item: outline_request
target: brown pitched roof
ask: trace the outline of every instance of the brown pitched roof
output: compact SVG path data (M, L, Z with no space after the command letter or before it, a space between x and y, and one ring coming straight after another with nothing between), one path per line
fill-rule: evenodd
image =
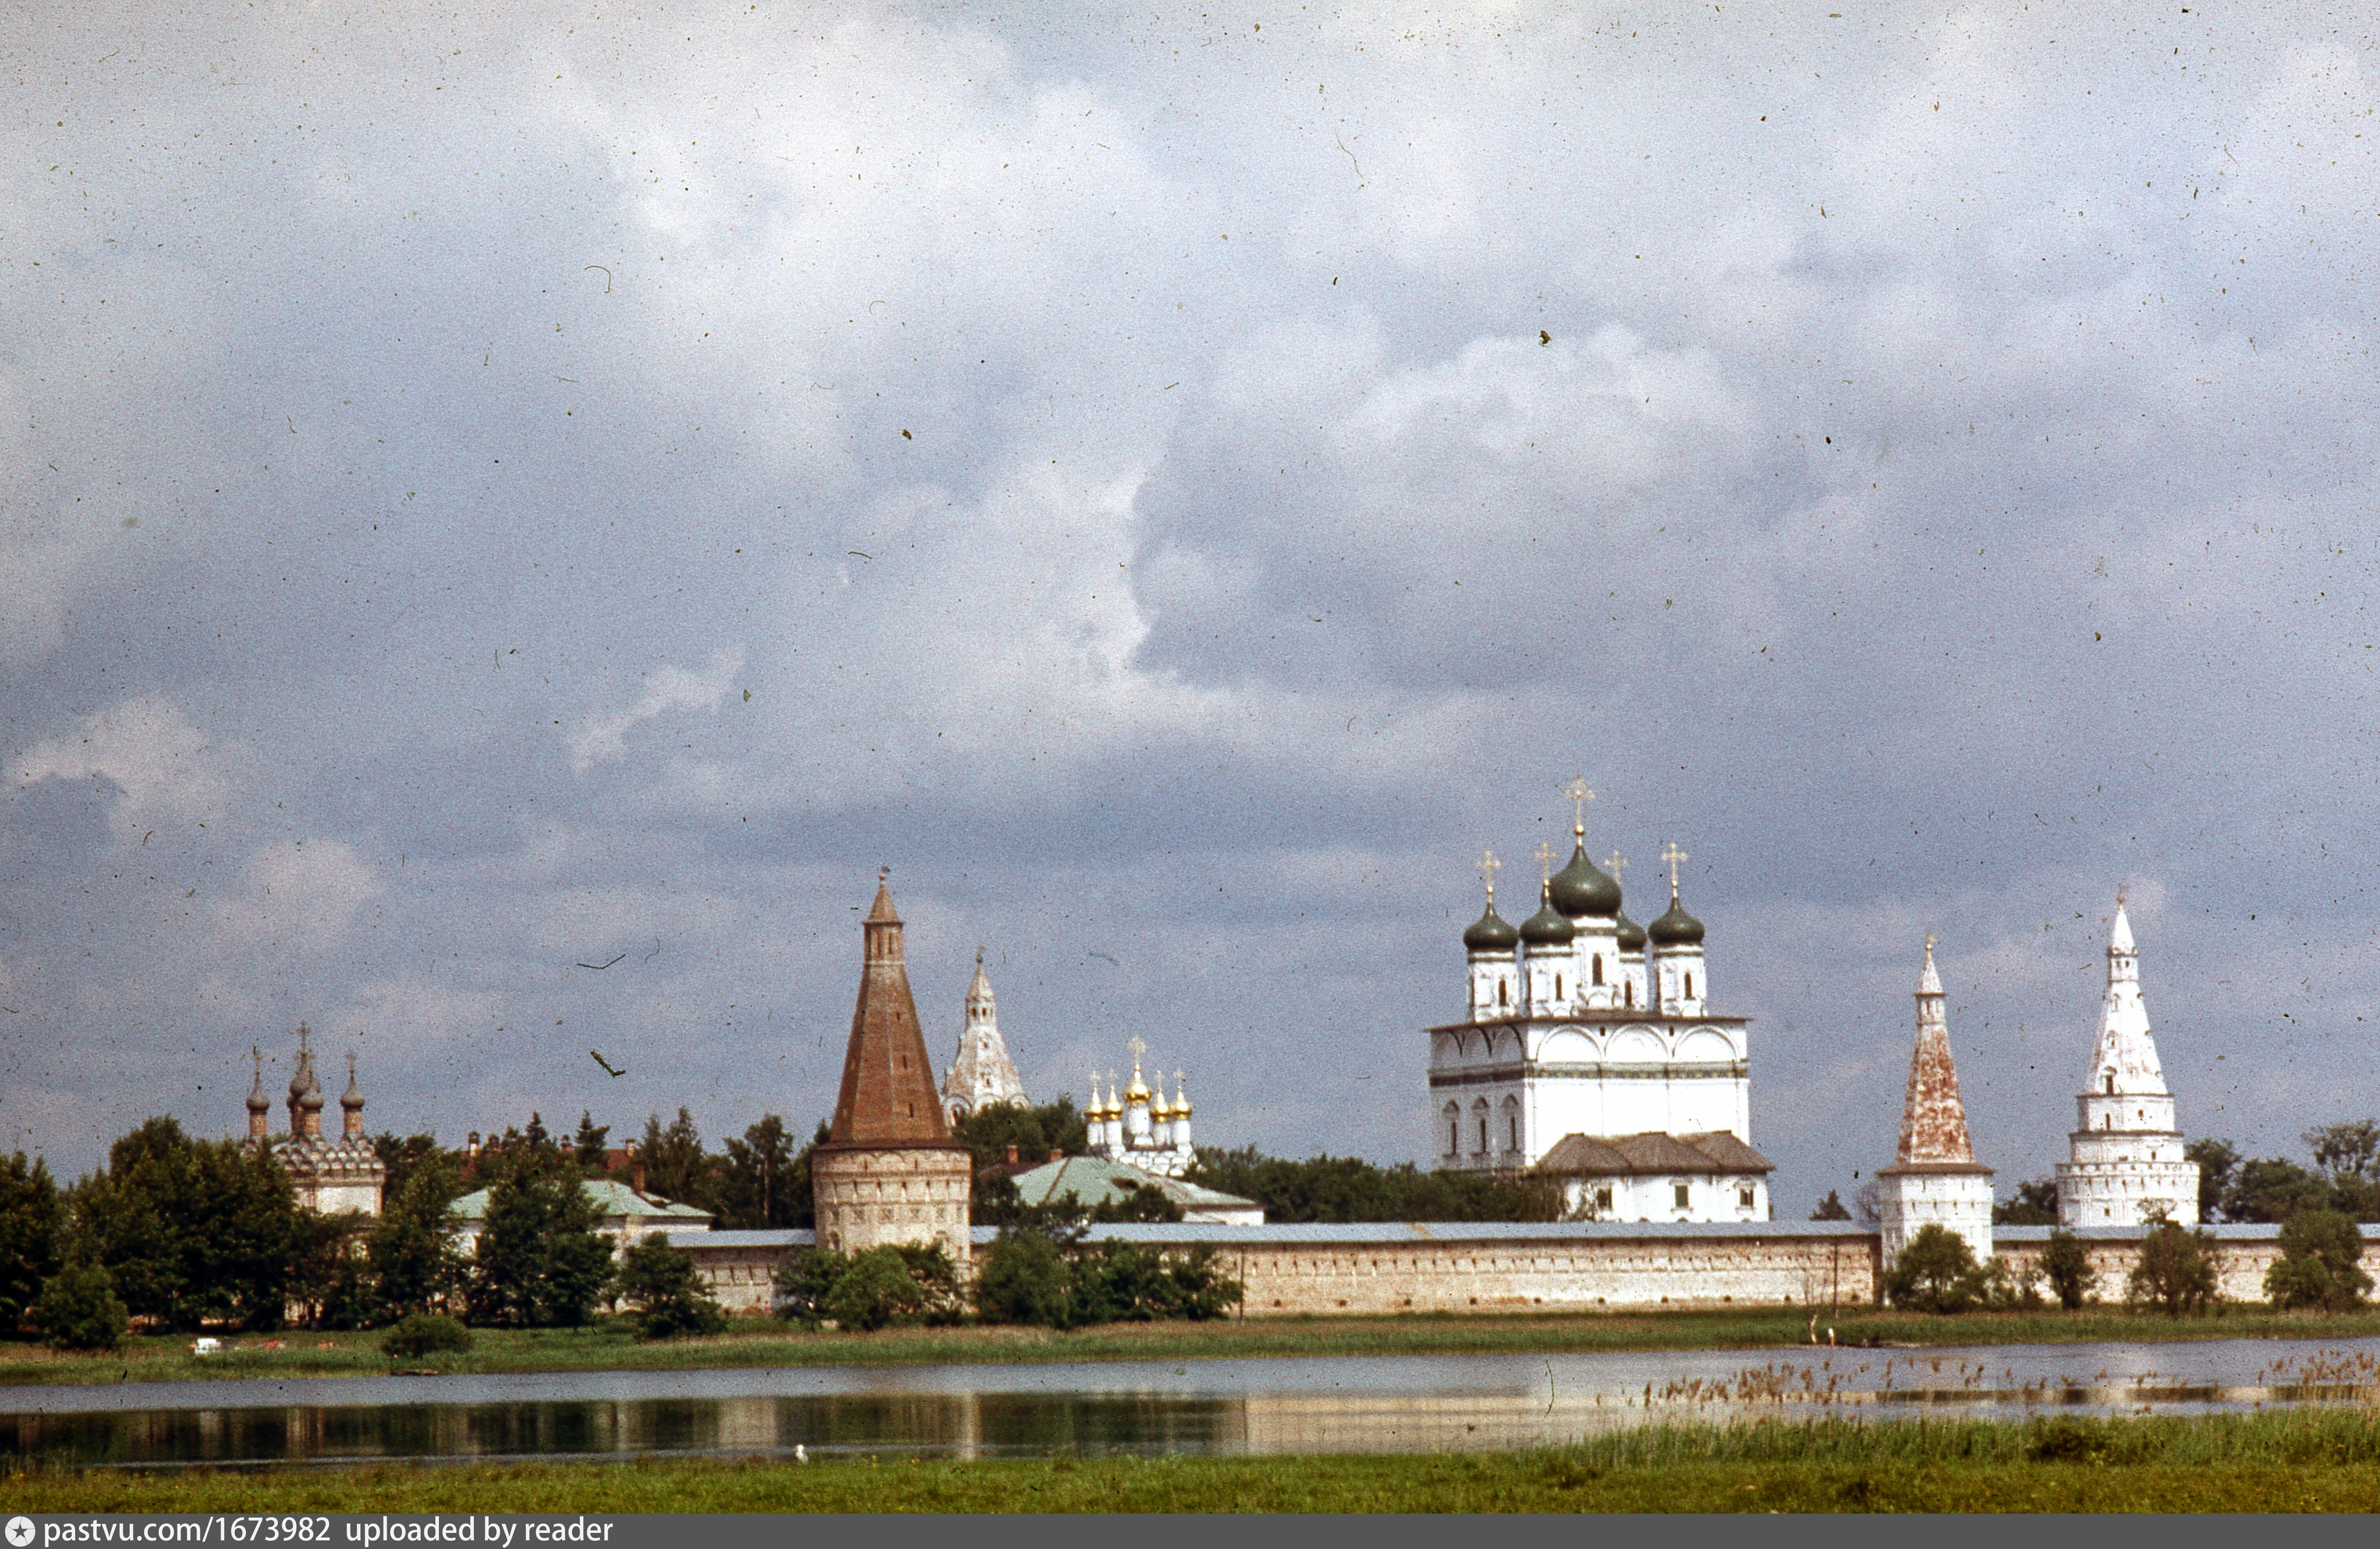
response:
M1540 1174L1569 1176L1644 1176L1690 1174L1740 1174L1773 1172L1775 1165L1726 1130L1682 1135L1650 1132L1621 1137L1597 1137L1575 1133L1562 1138L1536 1165Z
M954 1145L941 1103L905 970L901 921L882 883L865 922L863 971L829 1144L832 1147L912 1146L948 1149Z

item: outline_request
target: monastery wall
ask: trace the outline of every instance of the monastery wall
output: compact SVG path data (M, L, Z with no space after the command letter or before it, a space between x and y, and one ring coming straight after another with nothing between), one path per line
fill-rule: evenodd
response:
M1740 1224L1365 1224L1340 1226L1121 1225L1096 1229L1098 1235L1177 1251L1203 1243L1215 1249L1227 1274L1245 1283L1246 1316L1610 1311L1744 1305L1862 1306L1876 1301L1880 1275L1878 1230L1860 1223L1807 1222ZM814 1241L810 1231L713 1231L672 1238L692 1255L714 1295L734 1313L766 1314L775 1267L791 1252ZM2226 1300L2262 1301L2264 1274L2277 1255L2277 1226L2245 1225L2206 1227L2217 1243L2220 1295ZM2081 1230L2098 1276L2097 1295L2111 1305L2123 1302L2143 1228L2111 1227ZM1994 1249L2013 1263L2038 1271L2050 1227L1997 1227ZM978 1255L997 1235L992 1228L972 1228Z

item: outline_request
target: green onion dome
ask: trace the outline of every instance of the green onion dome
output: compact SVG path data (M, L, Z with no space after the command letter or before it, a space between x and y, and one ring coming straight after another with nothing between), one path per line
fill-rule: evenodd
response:
M1514 950L1520 939L1519 930L1498 916L1491 898L1481 917L1463 933L1463 944L1471 952L1510 953Z
M1702 944L1706 935L1703 923L1686 912L1674 895L1668 911L1651 923L1646 933L1657 946L1674 946Z
M1554 906L1572 920L1585 917L1611 918L1621 912L1621 890L1617 881L1596 866L1585 854L1582 843L1576 846L1569 863L1550 879L1549 896Z
M1642 952L1645 947L1647 933L1645 928L1633 921L1622 912L1617 916L1617 945L1623 953Z
M1567 945L1572 942L1576 933L1570 921L1553 907L1550 898L1550 882L1541 891L1540 909L1523 922L1519 929L1520 939L1533 947Z

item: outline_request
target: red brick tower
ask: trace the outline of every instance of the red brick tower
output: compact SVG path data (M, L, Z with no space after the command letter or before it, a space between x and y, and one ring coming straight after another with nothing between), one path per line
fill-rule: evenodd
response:
M940 1244L959 1262L968 1259L971 1153L951 1137L905 974L901 922L880 877L879 893L864 923L863 971L830 1140L813 1151L813 1182L819 1246L846 1252L889 1244Z

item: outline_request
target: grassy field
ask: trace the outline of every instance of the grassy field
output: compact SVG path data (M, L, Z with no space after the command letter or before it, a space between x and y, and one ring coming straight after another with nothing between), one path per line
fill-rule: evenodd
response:
M1197 1511L2353 1511L2380 1509L2380 1412L2361 1408L2186 1419L1906 1421L1867 1425L1834 1421L1651 1427L1535 1452L1261 1458L820 1459L806 1466L777 1460L251 1471L38 1471L0 1480L8 1510L38 1513L391 1511L570 1512Z
M720 1337L639 1344L623 1322L572 1331L479 1330L472 1352L416 1364L454 1372L498 1372L1224 1358L1779 1348L1804 1346L1808 1314L1781 1309L1645 1313L1265 1319L1245 1323L1118 1324L1071 1332L1002 1326L889 1330L872 1334L804 1333L761 1320ZM2228 1307L2218 1316L2182 1320L2103 1310L1938 1317L1866 1309L1847 1311L1833 1322L1839 1340L1924 1345L2100 1342L2277 1337L2339 1339L2380 1336L2380 1308L2341 1316L2272 1312L2253 1307ZM66 1356L31 1344L0 1348L0 1384L375 1375L391 1370L375 1333L286 1334L232 1337L222 1354L193 1356L187 1336L140 1336L115 1356Z

